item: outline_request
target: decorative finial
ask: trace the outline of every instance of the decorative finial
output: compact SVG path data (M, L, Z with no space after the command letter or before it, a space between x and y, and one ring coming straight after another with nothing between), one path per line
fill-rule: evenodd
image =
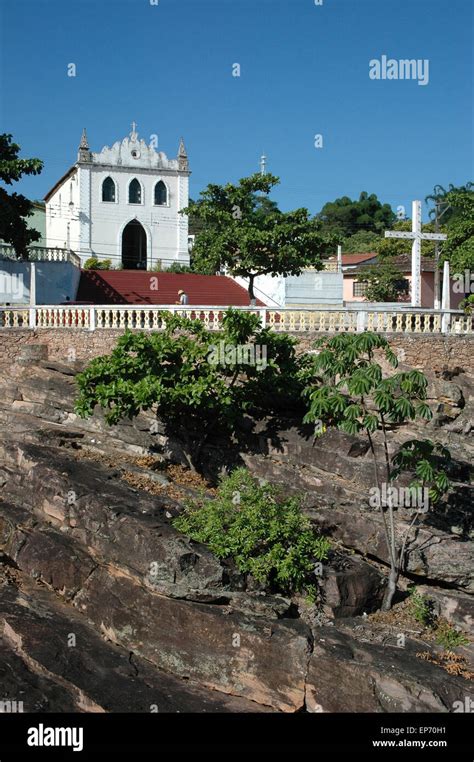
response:
M78 151L78 162L92 162L92 155L89 149L87 134L85 128L83 128L81 139Z
M188 171L189 165L187 153L183 138L181 136L178 152L178 166L179 170L184 171Z
M130 134L130 139L131 137L132 142L136 142L138 136L137 129L137 123L134 121L133 121L131 127L132 125L132 130Z
M82 149L89 150L88 140L86 130L86 128L83 128L80 144L79 148Z
M266 173L266 160L267 158L265 154L263 153L260 159L260 170L262 175L265 175Z

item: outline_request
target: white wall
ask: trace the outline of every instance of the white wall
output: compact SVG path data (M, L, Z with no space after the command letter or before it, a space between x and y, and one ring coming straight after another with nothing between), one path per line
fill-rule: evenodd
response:
M68 262L45 262L35 262L36 270L36 304L58 304L67 300L75 301L76 297L80 276L80 269ZM0 304L8 303L12 305L29 304L30 298L30 262L7 260L0 260Z
M178 159L168 159L166 155L132 136L116 143L110 148L106 146L98 153L90 153L90 161L80 160L75 166L72 177L66 178L47 202L46 231L48 246L65 247L69 244L70 248L81 256L82 263L91 256L111 259L114 267L122 263L121 249L123 228L134 218L141 223L147 234L147 269L152 268L160 259L164 267L174 262L189 264L188 241L188 218L178 212L187 206L189 201L189 172L179 168ZM102 182L109 176L116 182L115 202L102 202ZM128 188L130 181L135 178L140 182L142 189L141 204L129 204ZM154 205L154 187L161 179L167 187L168 193L167 205L160 206Z
M298 276L289 276L285 277L268 275L258 276L254 282L254 290L257 297L268 306L332 306L343 306L343 277L342 273L327 271L305 270ZM234 280L246 289L248 288L248 279L234 276Z

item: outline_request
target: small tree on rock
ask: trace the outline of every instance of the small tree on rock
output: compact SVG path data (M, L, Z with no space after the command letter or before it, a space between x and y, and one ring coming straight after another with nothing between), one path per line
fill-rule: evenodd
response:
M427 380L422 372L415 370L384 375L381 365L375 360L374 351L379 350L392 368L397 368L398 361L387 340L378 334L367 332L360 334L342 334L328 340L322 339L315 344L321 350L315 359L315 377L303 393L309 404L309 409L303 421L315 423L315 436L321 436L331 426L354 435L363 434L367 436L374 463L374 475L378 498L377 505L380 511L384 530L390 567L387 588L382 607L385 611L391 608L400 573L404 567L408 534L419 519L424 507L418 505L404 538L398 541L395 526L395 502L393 498L394 480L404 473L412 473L415 477L410 486L414 490L421 486L429 488L431 502L436 502L448 490L449 482L443 467L449 458L449 452L444 448L439 448L428 440L408 440L392 458L390 455L390 441L394 427L399 427L417 417L427 420L431 419L432 413L426 401ZM380 470L377 458L375 436L377 431L382 435L383 465ZM383 494L387 495L387 501L382 500Z
M106 422L115 424L125 417L133 418L142 410L153 409L164 424L167 431L180 440L189 468L199 470L201 449L212 431L233 432L245 413L266 413L297 401L304 387L304 370L309 360L296 357L293 338L262 328L257 315L230 310L224 316L222 333L208 330L200 320L191 320L167 313L160 313L164 326L162 331L150 333L128 332L121 337L110 355L95 358L77 378L79 393L75 408L81 417L92 416L96 404L104 409ZM258 347L264 351L265 362L250 363L246 347Z

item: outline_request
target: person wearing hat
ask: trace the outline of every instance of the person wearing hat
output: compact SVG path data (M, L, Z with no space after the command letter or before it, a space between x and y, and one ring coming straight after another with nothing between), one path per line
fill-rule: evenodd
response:
M178 293L179 301L176 303L183 305L187 305L188 303L188 297L186 293L182 290L179 290Z

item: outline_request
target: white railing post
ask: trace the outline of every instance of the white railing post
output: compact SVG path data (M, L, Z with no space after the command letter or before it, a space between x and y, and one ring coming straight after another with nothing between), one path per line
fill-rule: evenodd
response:
M31 329L35 329L36 327L36 308L34 307L30 307L28 311L29 313L29 328Z
M367 324L367 312L363 311L359 311L357 314L357 332L364 332Z
M444 312L442 316L441 325L441 331L444 335L445 334L449 333L451 324L451 313L449 312Z
M262 328L266 328L267 322L267 312L266 308L262 308L260 311L260 317Z
M95 331L96 327L95 311L95 307L91 306L90 308L89 306L89 330L91 331Z

